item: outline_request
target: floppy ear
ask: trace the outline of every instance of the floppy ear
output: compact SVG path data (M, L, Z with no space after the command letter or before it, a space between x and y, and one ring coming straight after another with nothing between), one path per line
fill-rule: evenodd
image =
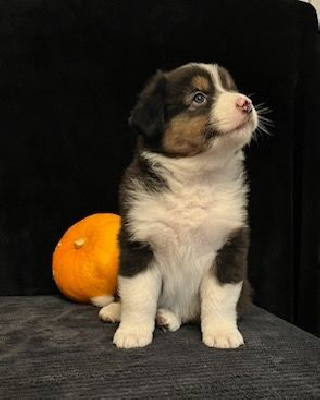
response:
M131 113L129 120L129 126L133 129L147 138L151 139L161 135L164 129L164 102L163 98L166 79L162 71L158 70L140 94L138 101Z

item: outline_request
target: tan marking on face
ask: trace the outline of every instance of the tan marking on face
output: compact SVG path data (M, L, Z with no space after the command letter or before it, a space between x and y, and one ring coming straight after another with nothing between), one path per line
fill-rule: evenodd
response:
M199 75L192 78L191 83L195 88L204 92L208 92L210 88L209 82L207 78L204 77Z
M191 117L187 115L179 115L170 121L165 131L163 142L164 149L169 153L184 156L189 156L197 154L205 150L204 128L208 122L208 115L202 115Z

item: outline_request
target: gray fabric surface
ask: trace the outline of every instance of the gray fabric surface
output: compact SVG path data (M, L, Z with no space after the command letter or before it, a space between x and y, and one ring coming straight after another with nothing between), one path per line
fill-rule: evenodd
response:
M0 399L39 399L88 398L93 399L146 398L210 398L225 399L320 398L320 339L302 331L259 308L255 308L241 321L240 326L246 342L245 346L235 350L208 349L202 344L199 326L183 326L177 333L166 333L160 330L156 330L153 344L143 349L119 350L112 345L112 338L117 325L105 324L99 321L96 308L72 303L58 297L41 296L37 297L0 297L1 340L0 345Z

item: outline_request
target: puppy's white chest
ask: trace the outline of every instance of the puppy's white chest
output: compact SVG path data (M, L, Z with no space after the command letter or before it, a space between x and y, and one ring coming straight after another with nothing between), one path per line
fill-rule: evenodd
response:
M214 211L212 205L214 201L211 191L200 188L185 188L177 194L169 193L165 194L159 206L163 213L159 228L159 233L153 236L156 247L168 246L169 248L176 247L181 249L185 247L193 247L196 249L200 244L204 244L210 233L210 226L214 217Z
M200 309L200 286L204 275L213 264L217 250L221 248L231 231L243 225L245 216L245 189L241 177L237 180L224 179L220 178L215 180L201 179L183 183L168 179L169 188L158 192L148 192L144 191L136 192L131 204L129 216L131 234L135 240L146 242L151 245L154 256L154 267L160 270L162 278L162 289L158 306L175 312L184 321L188 321L198 317Z
M239 185L221 184L203 185L179 186L179 190L148 194L144 194L136 198L130 213L130 218L136 239L149 242L156 252L176 251L180 253L191 248L200 255L219 248L227 234L233 229L241 225L243 221L243 191Z

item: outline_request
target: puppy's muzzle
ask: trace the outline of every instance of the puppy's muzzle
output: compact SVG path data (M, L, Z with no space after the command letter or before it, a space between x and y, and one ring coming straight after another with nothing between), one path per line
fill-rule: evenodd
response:
M250 99L244 96L242 96L237 99L236 104L237 108L244 114L248 114L252 113L253 107L252 103Z

